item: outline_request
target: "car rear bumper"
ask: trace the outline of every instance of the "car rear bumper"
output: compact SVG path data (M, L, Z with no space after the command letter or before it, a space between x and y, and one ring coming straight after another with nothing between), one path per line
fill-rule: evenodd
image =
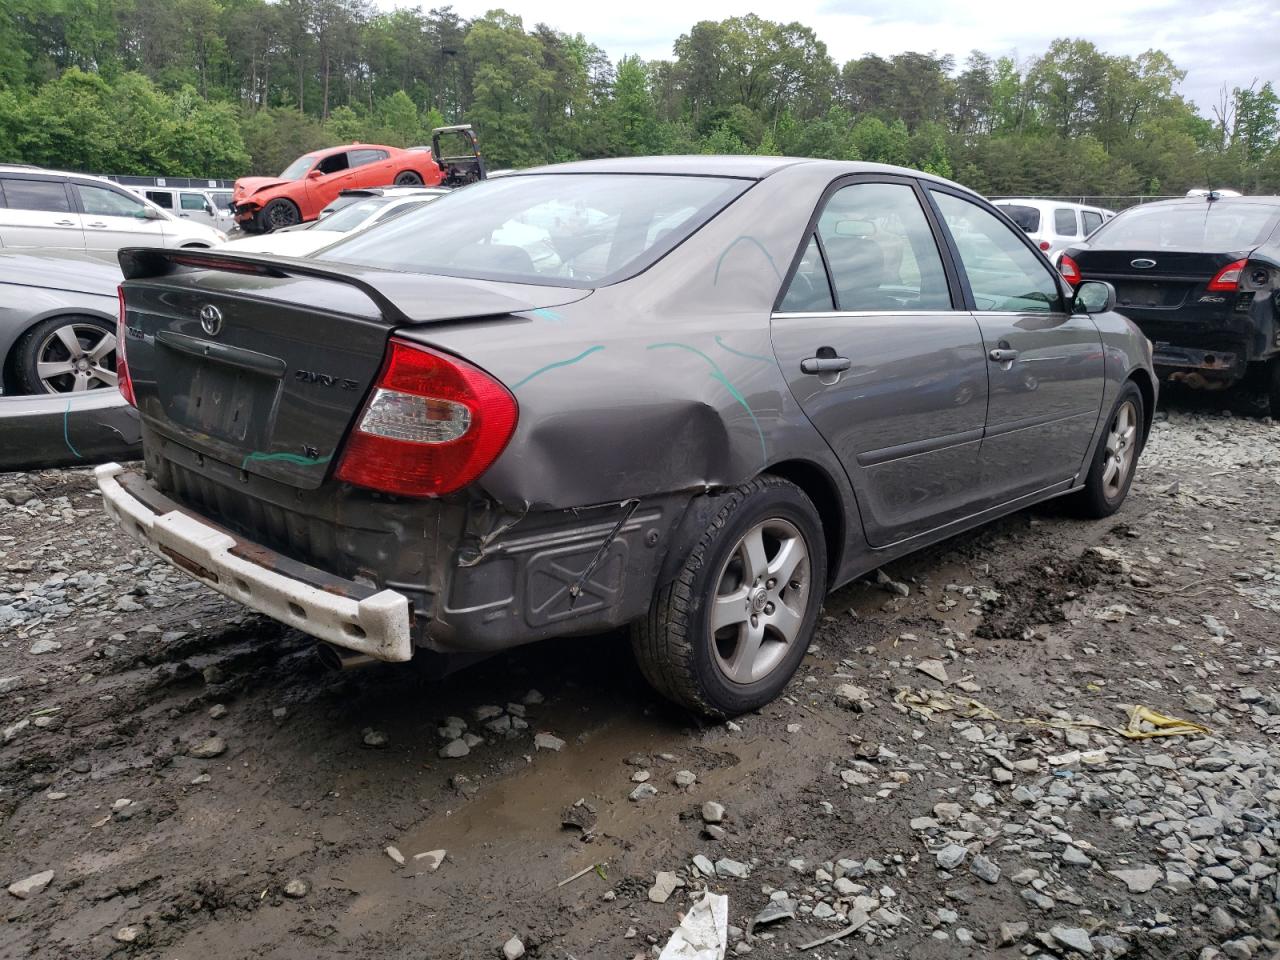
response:
M401 593L387 589L379 590L329 574L260 546L239 540L231 532L189 512L150 487L139 474L130 473L114 462L97 467L95 473L106 511L129 535L175 566L219 592L281 622L336 645L386 661L408 662L413 653L410 601Z
M1156 342L1153 355L1153 363L1162 379L1181 379L1180 375L1197 374L1208 380L1230 383L1243 378L1247 371L1247 363L1243 357L1232 351L1199 349Z

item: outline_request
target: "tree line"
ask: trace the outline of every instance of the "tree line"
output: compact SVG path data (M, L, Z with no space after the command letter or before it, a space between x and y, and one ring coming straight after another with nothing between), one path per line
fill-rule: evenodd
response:
M675 41L670 60L611 59L591 41L497 10L468 21L449 8L379 11L367 0L0 0L0 160L117 173L233 177L248 173L275 174L302 152L357 139L403 146L427 142L431 126L461 121L475 124L491 167L516 167L581 158L660 153L761 153L865 160L913 166L948 176L988 194L1109 195L1180 193L1193 186L1231 187L1249 192L1280 192L1280 99L1271 82L1239 77L1206 117L1177 91L1186 74L1161 50L1130 57L1107 54L1085 39L1057 39L1041 54L1021 61L973 51L962 62L936 51L864 56L839 65L811 27L748 16L696 23Z

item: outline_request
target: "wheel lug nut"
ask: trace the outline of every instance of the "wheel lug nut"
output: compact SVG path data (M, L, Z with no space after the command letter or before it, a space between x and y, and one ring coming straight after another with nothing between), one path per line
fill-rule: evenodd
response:
M758 626L758 617L756 614L752 614L751 619L751 623L752 627Z
M766 584L767 589L774 589L776 585L776 579L770 578Z
M765 615L773 615L775 608L774 604L771 602L766 605L764 611Z

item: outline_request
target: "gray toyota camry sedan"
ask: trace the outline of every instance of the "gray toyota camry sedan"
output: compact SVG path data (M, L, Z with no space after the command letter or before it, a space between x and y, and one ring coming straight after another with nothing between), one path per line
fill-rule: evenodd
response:
M1157 399L1149 342L1118 313L1107 283L1069 287L1014 224L969 189L916 171L879 165L767 157L666 157L566 163L477 184L303 259L148 249L124 250L118 383L142 421L146 469L97 468L106 508L127 532L211 588L323 640L334 659L408 661L418 650L470 654L629 624L640 669L663 695L700 712L727 716L762 706L782 690L804 656L825 594L891 559L1036 502L1063 495L1085 516L1107 516L1123 504Z

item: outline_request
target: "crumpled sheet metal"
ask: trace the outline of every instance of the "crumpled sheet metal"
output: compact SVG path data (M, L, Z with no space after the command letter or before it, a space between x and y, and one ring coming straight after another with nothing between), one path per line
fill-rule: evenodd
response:
M1125 726L1111 726L1090 721L1045 720L1037 718L1003 717L982 702L973 698L939 690L900 688L894 698L895 703L927 719L941 712L950 712L967 719L1059 729L1084 729L1097 730L1129 739L1149 739L1158 737L1190 735L1211 735L1209 728L1193 722L1161 714L1144 705L1120 705L1129 714Z
M702 898L687 913L660 954L659 960L724 960L727 948L728 896L705 891Z

